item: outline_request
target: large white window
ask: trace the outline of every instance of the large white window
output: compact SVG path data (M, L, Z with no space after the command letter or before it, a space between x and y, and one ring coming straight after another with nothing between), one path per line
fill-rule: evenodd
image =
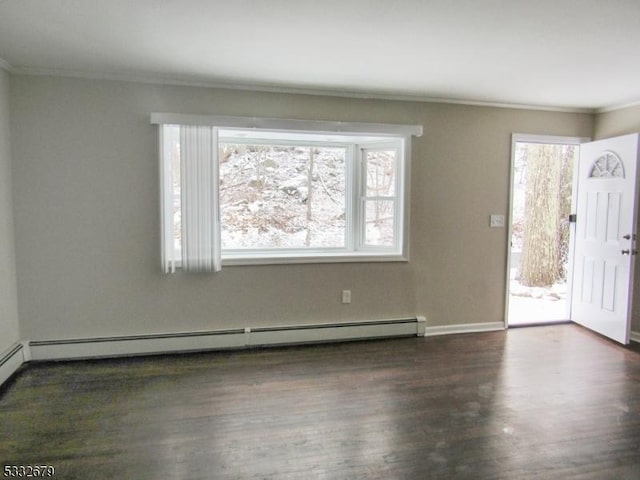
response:
M246 264L360 261L400 261L408 259L408 195L411 135L421 134L421 127L392 125L291 121L260 119L258 129L255 119L232 117L202 117L154 114L151 122L160 124L160 137L163 255L164 271L182 267L188 270L217 270L222 265Z

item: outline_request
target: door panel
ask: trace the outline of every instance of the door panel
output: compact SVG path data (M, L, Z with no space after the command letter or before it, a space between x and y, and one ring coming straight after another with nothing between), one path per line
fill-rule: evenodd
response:
M575 240L574 267L572 298L572 320L626 345L629 341L634 264L635 260L636 237L638 134L633 134L581 145L577 190L577 224Z

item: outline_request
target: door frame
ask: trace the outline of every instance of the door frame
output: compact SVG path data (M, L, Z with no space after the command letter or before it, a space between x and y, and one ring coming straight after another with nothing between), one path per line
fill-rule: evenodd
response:
M508 213L507 218L507 241L505 299L504 316L504 323L505 329L509 328L510 273L511 267L511 259L512 249L511 240L513 232L513 207L516 143L534 143L568 145L578 145L591 141L590 137L572 137L548 135L513 133L511 137ZM571 298L573 285L573 256L574 238L573 231L576 225L572 223L571 228L568 263L570 267L567 276L568 291L567 296L569 303ZM577 177L578 165L574 165L572 184L572 212L575 212L575 206L578 175Z

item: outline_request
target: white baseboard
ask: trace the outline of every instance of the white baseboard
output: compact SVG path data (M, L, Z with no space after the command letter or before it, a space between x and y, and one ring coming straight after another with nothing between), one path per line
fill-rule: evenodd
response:
M432 336L453 334L485 332L505 330L505 326L503 322L486 322L488 323L465 324L449 325L426 327L425 336Z
M41 340L29 342L30 359L35 360L56 360L123 356L255 347L262 346L313 343L405 336L424 336L426 320L423 316L405 319L323 324L250 328L197 332L75 339Z
M631 331L630 336L631 341L638 342L636 343L640 343L640 332Z
M24 362L24 345L17 343L5 351L0 354L0 386L15 373Z

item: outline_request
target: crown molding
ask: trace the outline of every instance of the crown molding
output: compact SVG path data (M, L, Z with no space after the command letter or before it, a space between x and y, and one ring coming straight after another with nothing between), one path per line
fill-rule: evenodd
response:
M607 107L596 109L595 113L601 114L602 113L607 113L625 109L640 106L640 100L636 101L623 104L615 105Z
M591 114L596 113L596 109L590 108L527 104L478 100L435 97L427 95L395 93L375 91L342 90L326 88L311 88L263 84L219 82L198 80L180 77L175 77L150 74L137 74L118 72L96 72L9 66L12 74L19 75L46 76L101 80L119 81L162 85L196 87L271 93L337 97L341 98L383 100L423 103L434 103L496 108L558 112L563 113L584 113Z

